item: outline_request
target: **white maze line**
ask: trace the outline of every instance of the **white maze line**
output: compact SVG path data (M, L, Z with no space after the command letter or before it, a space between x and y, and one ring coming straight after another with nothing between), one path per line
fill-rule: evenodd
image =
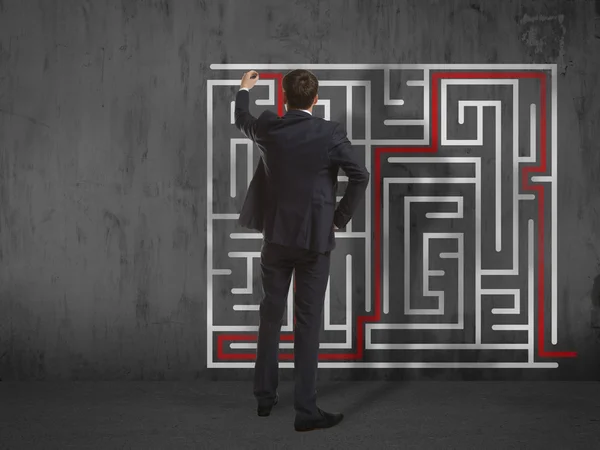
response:
M536 198L535 194L519 194L517 198L518 198L519 201L522 201L535 200Z
M549 102L551 110L551 175L552 179L551 188L551 269L551 344L555 346L558 342L558 326L557 303L558 258L557 254L558 242L558 226L557 183L558 165L557 144L557 64L551 65L551 102Z
M236 183L237 179L237 158L236 145L232 140L230 143L230 194L231 198L235 198L236 196L237 187Z
M246 164L247 172L247 185L249 186L253 176L253 143L250 139L242 138L234 138L230 140L230 194L231 198L235 198L237 194L237 186L236 182L237 176L237 164L236 157L238 145L246 145L247 149L247 160Z
M325 300L324 319L324 330L339 331L345 331L346 335L345 343L325 343L326 346L321 348L329 348L352 349L352 343L351 337L352 329L352 255L347 253L345 260L346 267L345 274L345 307L346 315L345 324L331 324L331 319L330 315L331 309L331 297L329 280L328 282Z
M228 255L229 258L246 258L247 270L246 287L242 288L232 288L231 290L232 294L236 295L243 294L253 294L253 258L260 258L261 252L229 252ZM237 305L234 305L234 309L235 309Z
M431 219L463 219L463 196L412 196L410 197L405 197L409 203L418 202L438 202L442 203L446 202L455 203L457 207L457 212L430 212L426 213L426 218Z
M230 233L230 239L263 239L262 233ZM338 231L334 233L336 238L366 238L366 232L342 232Z
M260 305L241 305L235 304L237 305L233 305L233 310L236 311L259 311L260 309Z
M520 289L482 289L482 295L487 296L496 295L507 296L509 295L513 297L513 308L493 308L491 311L492 314L497 315L520 315Z
M351 142L353 138L353 120L352 122L353 114L353 86L346 86L346 125L347 137Z
M477 157L388 157L388 162L394 164L426 164L438 163L461 164L473 164L475 169L475 177L451 178L434 178L430 177L418 178L398 178L388 177L384 178L383 201L383 297L384 306L387 301L389 310L389 205L389 183L422 183L475 184L475 265L475 344L481 344L481 160ZM459 309L462 313L458 318L458 323L453 324L443 323L376 324L367 324L365 329L464 329L464 302L462 308L459 303ZM407 283L406 279L410 277L410 271L406 269L409 265L405 261L405 289ZM406 243L407 236L405 232L405 248L409 248ZM405 292L405 302L409 295ZM370 339L367 331L366 340ZM405 221L407 215L405 210ZM464 270L460 273L464 274Z
M268 85L268 99L257 99L255 102L256 105L261 105L268 106L275 105L275 80L272 79L262 80L259 79L256 84L259 85Z
M291 70L296 69L321 70L391 70L442 70L446 71L469 70L521 70L525 71L556 70L556 64L446 64L326 64L269 64L210 64L210 70L283 70L287 69ZM232 80L237 85L240 80Z
M528 349L528 344L473 344L459 343L425 344L419 343L399 344L393 343L377 344L369 343L369 350L524 350ZM369 338L371 338L371 334L369 332Z
M387 368L422 369L463 369L467 368L478 369L539 369L558 368L559 364L555 362L540 362L536 363L518 362L503 362L479 363L457 362L408 362L404 363L400 362L345 362L341 363L335 362L319 362L318 367L323 369L352 368L382 369ZM255 367L255 362L213 362L210 368L246 368L251 369ZM279 367L283 369L294 369L294 363L286 362L280 362Z
M317 104L314 106L323 106L324 108L324 120L330 121L331 111L330 100L328 99L323 99L319 98Z
M372 182L369 181L365 196L365 265L365 312L370 313L372 306L372 278L371 274L372 266L372 251L371 247L372 239L372 204L371 200L373 195L372 188ZM371 124L372 120L371 113L371 82L365 88L365 144L365 166L368 172L372 173L371 163L372 159L372 135Z
M552 176L533 176L532 175L531 180L533 183L543 183L547 182L549 183L553 182L553 180Z
M496 325L492 325L492 330L497 331L528 331L529 329L529 325L527 324L494 324ZM528 343L524 345L528 348L529 348L529 343Z
M427 124L426 120L420 119L385 119L384 121L384 125L389 126L396 126L400 125L417 126L417 125L422 126Z
M555 362L540 362L531 364L526 362L471 363L463 362L451 362L447 363L441 362L413 362L409 363L393 362L346 362L342 363L334 362L319 362L318 367L322 369L353 368L381 369L390 368L419 369L463 369L467 368L478 369L541 369L558 368L559 364ZM213 362L211 368L246 368L251 369L255 367L255 362ZM294 363L286 362L280 362L279 367L283 369L294 369Z
M235 213L236 214L213 214L212 217L213 219L224 220L238 220L239 218L239 214Z
M429 144L423 140L425 139L373 139L369 141L362 139L352 139L352 145L358 145L383 146L418 146L427 145ZM426 133L429 127L425 127Z
M385 330L461 330L465 327L459 323L369 323L365 325L366 330L380 329ZM366 341L369 341L370 337L366 337ZM368 336L367 332L364 336Z
M530 127L529 131L530 135L530 143L529 154L528 156L518 157L518 161L521 163L532 163L536 162L537 146L537 115L536 104L532 103L530 106Z
M383 69L384 81L384 105L388 106L389 105L404 105L404 99L391 99L390 92L390 69Z
M530 219L528 222L528 295L528 321L529 331L528 335L529 349L529 362L534 363L535 342L534 337L534 284L535 280L534 255L534 220Z
M294 325L294 293L295 273L293 272L288 292L287 303L286 313L287 311L287 324L280 329L284 332L292 332Z
M206 266L207 302L207 316L206 343L207 367L210 368L215 366L213 351L213 335L214 331L213 326L213 224L213 140L213 86L219 85L212 80L207 80L207 162L206 166L207 174L207 195L206 199L207 227L207 262Z
M222 275L230 275L232 274L232 270L230 269L213 269L213 275L217 276Z
M385 180L391 180L396 183L413 184L472 184L476 183L475 178L469 177L386 177Z

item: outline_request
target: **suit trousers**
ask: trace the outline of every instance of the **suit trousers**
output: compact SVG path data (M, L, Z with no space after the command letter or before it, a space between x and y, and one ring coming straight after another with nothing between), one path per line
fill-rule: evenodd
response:
M254 396L260 403L274 400L277 393L278 381L278 360L280 335L292 274L295 270L295 279L296 289L294 301L295 312L294 361L294 405L297 416L309 418L319 416L316 401L316 384L318 363L319 339L325 294L330 270L330 252L320 253L314 251L287 247L263 241L261 252L261 268L264 297L260 305L260 318L254 380Z

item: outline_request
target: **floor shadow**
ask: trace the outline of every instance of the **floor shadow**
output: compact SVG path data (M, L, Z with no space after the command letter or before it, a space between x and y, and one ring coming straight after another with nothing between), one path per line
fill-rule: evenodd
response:
M344 382L336 382L328 383L317 389L318 401L327 399L336 396L343 396L351 401L341 409L346 417L367 409L372 405L402 388L406 386L407 382L403 381L369 381L357 382L348 381Z

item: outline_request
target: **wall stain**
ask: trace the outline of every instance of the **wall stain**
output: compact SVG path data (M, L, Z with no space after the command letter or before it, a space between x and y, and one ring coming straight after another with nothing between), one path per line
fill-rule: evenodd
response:
M85 32L88 36L90 32L90 23L89 4L81 4L81 11L83 18L85 30Z
M188 34L184 43L179 46L180 70L180 80L183 87L183 98L184 104L187 104L188 97L188 93L189 71L190 70L189 63L189 53L188 49L190 42L190 34L188 29Z
M171 4L170 0L159 0L157 4L157 9L167 17L170 17L171 12L171 8L170 4Z
M600 309L600 275L598 275L594 280L591 292L591 297L592 307ZM600 327L600 322L598 326Z
M122 17L126 25L133 19L137 17L138 11L137 7L138 1L136 0L121 0L121 7Z
M559 72L564 73L568 64L565 60L565 39L567 31L564 24L565 18L564 14L559 14L551 16L539 15L531 16L525 13L519 23L521 30L521 34L520 39L527 49L529 63L537 63L544 64L556 62L559 66Z
M179 226L174 230L172 239L173 245L172 243L172 248L176 250L186 250L189 246L190 240L190 236L188 231L183 227Z
M596 341L600 343L600 275L597 275L594 280L590 295L591 304L590 315L590 325L595 336Z
M31 123L35 125L49 128L51 127L47 124L27 115L16 113L15 112L0 108L0 113L28 120Z
M600 0L595 0L595 12L596 14L594 26L594 36L596 39L600 39Z

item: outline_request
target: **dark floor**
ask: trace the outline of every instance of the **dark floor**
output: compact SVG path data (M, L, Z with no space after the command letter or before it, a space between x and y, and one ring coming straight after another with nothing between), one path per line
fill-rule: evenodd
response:
M292 385L288 381L280 386L280 401L269 418L257 418L250 382L158 382L0 383L0 448L5 449L200 449L263 449L267 448L340 449L554 449L600 449L600 383L562 382L355 382L321 383L319 390L320 405L326 410L340 410L347 415L343 423L334 429L297 434L293 429Z

